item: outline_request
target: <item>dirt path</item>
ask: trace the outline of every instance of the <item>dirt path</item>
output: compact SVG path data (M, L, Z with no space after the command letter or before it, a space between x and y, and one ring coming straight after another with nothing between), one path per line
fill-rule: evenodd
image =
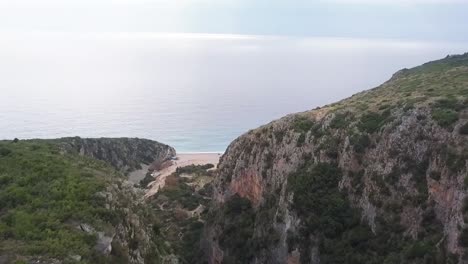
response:
M182 167L190 165L197 165L212 164L216 166L218 164L221 153L192 153L188 154L177 154L177 160L174 160L172 165L160 171L155 172L153 175L155 177L155 181L152 182L148 185L149 189L144 197L146 198L150 197L158 192L158 191L165 186L165 181L168 176L175 172L178 167Z

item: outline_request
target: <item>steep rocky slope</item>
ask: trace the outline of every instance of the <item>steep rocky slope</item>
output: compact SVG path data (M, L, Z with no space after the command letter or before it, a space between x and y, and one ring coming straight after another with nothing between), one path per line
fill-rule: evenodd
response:
M377 88L357 94L340 102L310 111L290 115L247 133L231 143L219 166L219 173L214 182L214 200L205 232L204 245L209 263L468 263L468 201L466 197L468 184L468 53L431 62L415 68L401 70L388 81Z
M165 263L170 254L169 250L154 224L158 221L154 212L143 199L144 191L134 187L120 171L127 171L143 163L150 163L155 160L164 159L173 154L173 148L152 141L136 139L99 139L95 140L74 138L54 140L0 141L0 263ZM109 164L90 157L94 157L110 162Z
M141 165L149 165L153 163L160 163L176 155L175 149L169 146L152 140L135 138L86 138L74 137L72 138L63 138L55 140L65 152L75 153L104 161L108 163L117 169L125 173L136 170L141 169Z

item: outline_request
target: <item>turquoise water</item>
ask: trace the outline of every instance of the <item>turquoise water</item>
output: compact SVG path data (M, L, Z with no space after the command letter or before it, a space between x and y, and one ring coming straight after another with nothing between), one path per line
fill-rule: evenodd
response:
M412 66L453 53L461 53L463 48L455 45L437 45L376 41L364 42L342 39L295 39L267 37L186 35L91 35L48 34L27 36L3 36L0 42L0 138L52 138L68 136L95 137L139 137L153 139L172 145L180 152L223 152L231 141L246 131L289 113L307 110L344 98L362 90L374 87L386 80L398 69Z

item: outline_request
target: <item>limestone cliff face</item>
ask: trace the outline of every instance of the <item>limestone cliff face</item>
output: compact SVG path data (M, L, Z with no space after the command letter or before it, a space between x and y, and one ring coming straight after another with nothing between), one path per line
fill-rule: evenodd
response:
M64 138L56 140L60 143L63 150L67 152L74 152L100 160L105 161L117 169L124 173L140 169L142 164L148 165L154 162L159 163L176 155L175 149L169 146L152 140L135 138L83 138L76 137L72 138Z
M466 201L468 173L468 54L425 64L416 68L402 71L380 87L356 95L338 103L307 112L291 115L249 132L232 142L220 163L218 176L214 183L213 221L208 224L206 235L209 242L206 248L210 263L458 263L467 263L468 229L464 215L468 209ZM246 209L239 210L243 220L232 220L238 227L238 231L247 233L242 237L246 246L242 257L236 249L235 241L225 239L233 234L224 222L231 209L231 203L247 199L253 208L253 215ZM350 223L354 216L358 221Z

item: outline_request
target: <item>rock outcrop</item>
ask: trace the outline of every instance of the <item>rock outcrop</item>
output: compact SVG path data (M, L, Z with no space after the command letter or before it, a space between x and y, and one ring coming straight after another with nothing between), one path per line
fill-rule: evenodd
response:
M152 140L135 138L86 138L75 137L71 138L63 138L56 140L61 146L64 152L75 153L107 162L121 172L126 173L141 169L141 164L148 165L155 163L160 163L176 155L175 149L167 145Z
M293 114L249 132L234 141L221 159L218 175L214 182L214 199L211 211L213 217L205 232L207 258L212 263L468 263L468 203L466 198L468 183L468 132L462 128L468 126L468 55L453 56L400 72L379 87L356 95L341 102L303 113Z

